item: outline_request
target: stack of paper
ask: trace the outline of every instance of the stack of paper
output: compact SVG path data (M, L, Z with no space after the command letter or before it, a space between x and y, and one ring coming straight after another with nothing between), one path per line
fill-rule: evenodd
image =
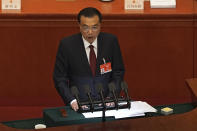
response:
M176 0L150 0L150 4L151 8L176 8Z
M117 119L129 117L144 116L146 112L157 112L157 110L145 102L139 101L133 101L135 102L131 102L131 107L130 109L126 109L112 110L107 110L105 113L106 117L110 116L114 116L116 120ZM89 118L102 117L102 111L98 111L91 113L93 112L81 113L83 114L85 118Z

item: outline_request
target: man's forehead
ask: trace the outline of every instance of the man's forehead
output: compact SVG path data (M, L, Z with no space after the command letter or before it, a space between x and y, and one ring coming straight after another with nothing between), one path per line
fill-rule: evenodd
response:
M89 17L81 16L80 20L81 22L80 21L81 24L90 25L95 25L101 23L99 21L99 17L97 15L93 15L95 16Z

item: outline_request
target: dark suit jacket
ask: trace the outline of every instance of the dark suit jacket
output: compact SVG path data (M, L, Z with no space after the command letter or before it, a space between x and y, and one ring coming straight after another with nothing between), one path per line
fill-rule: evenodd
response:
M117 87L117 93L121 92L119 84L123 80L124 72L124 67L120 49L117 38L114 35L105 33L100 33L97 38L97 64L96 75L97 76L93 77L87 57L84 45L81 34L80 33L65 38L61 40L57 54L56 59L53 77L54 79L55 86L60 95L64 101L65 104L67 104L74 99L75 99L71 93L70 88L71 86L76 85L80 93L79 98L83 101L88 100L87 96L84 92L83 86L88 84L91 89L91 94L94 99L99 99L98 93L95 89L95 83L102 83L104 88L104 93L105 97L110 95L107 86L109 82L114 81ZM104 64L103 59L104 58L106 62L111 62L112 66L112 72L106 73L101 75L100 70L100 65Z

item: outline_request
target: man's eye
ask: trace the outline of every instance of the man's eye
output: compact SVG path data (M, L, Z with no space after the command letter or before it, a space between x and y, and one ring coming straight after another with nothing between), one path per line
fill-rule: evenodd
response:
M97 29L97 26L93 26L92 29Z
M90 27L86 26L83 26L83 29L88 29Z

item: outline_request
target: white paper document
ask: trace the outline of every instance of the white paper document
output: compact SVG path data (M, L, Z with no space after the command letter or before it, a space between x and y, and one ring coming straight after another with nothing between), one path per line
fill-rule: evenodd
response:
M150 0L150 4L151 8L176 8L176 0Z
M130 109L126 108L127 109L111 110L107 110L105 113L105 115L106 117L113 116L115 117L115 119L125 118L129 117L144 116L146 112L157 112L157 110L148 104L148 103L140 101L133 101L135 102L131 102L131 107ZM93 112L81 113L83 114L85 118L91 118L102 117L102 111L95 111L97 112Z

